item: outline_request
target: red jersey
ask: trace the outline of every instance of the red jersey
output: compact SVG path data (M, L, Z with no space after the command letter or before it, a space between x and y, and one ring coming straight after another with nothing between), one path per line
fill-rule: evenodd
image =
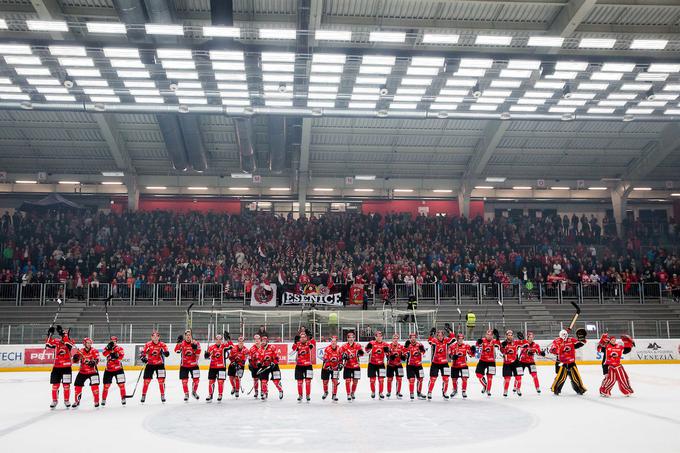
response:
M84 348L77 351L78 360L80 363L80 373L87 375L92 374L98 373L97 365L99 362L99 352L94 348L90 348L89 351Z
M359 368L359 359L360 355L363 355L363 349L360 344L356 343L350 344L346 343L340 347L341 354L345 362L345 367L347 368L354 369Z
M406 356L406 350L403 346L398 343L389 343L388 365L394 367L400 367L402 363Z
M446 337L440 340L435 337L429 337L428 341L432 348L431 355L432 353L431 363L441 365L448 365L448 359L447 350L449 345L455 341L455 336L453 332L451 332L448 337Z
M483 338L480 343L479 339L477 343L481 352L480 355L480 361L491 362L495 362L495 348L501 346L499 341L495 339L490 340Z
M376 365L383 365L385 360L385 354L389 351L389 347L386 342L373 340L368 343L365 349L369 354L369 363Z
M180 366L187 368L193 368L198 366L198 361L200 356L201 348L199 342L195 340L192 342L188 342L185 340L176 344L174 350L175 352L181 354L181 359Z
M575 363L576 359L575 357L577 349L585 344L586 340L578 340L575 338L567 338L567 340L554 341L550 349L550 353L557 355L559 362L563 364L570 364Z
M234 363L242 368L245 366L245 362L248 355L248 351L247 347L243 346L235 345L230 352L229 358L232 363Z
M621 360L624 354L628 352L624 346L619 344L611 345L613 344L608 344L605 349L605 364L613 367L617 367L621 364Z
M501 347L500 349L504 360L504 364L511 364L517 361L520 352L519 350L523 342L519 340L514 340L510 342L506 340L501 343Z
M210 360L210 368L219 369L224 369L226 366L226 358L228 355L231 348L228 344L223 343L221 344L214 344L209 347L206 352L207 355Z
M163 356L169 352L166 344L162 342L155 343L152 341L148 341L145 345L141 353L141 358L146 358L149 365L160 365L164 363L164 359Z
M315 340L311 339L304 343L300 342L296 342L291 348L297 353L296 361L296 365L301 366L312 366L312 358L313 350L315 346Z
M263 347L258 351L259 355L259 360L263 367L266 367L273 364L276 365L279 361L278 354L276 349L272 344L268 344Z
M71 350L73 347L72 341L67 337L63 337L62 339L48 338L46 341L45 348L54 349L54 361L53 368L71 368L72 361L71 358Z
M520 363L527 364L535 364L535 355L541 353L541 348L539 344L535 342L529 342L525 340L523 343L520 353Z
M107 359L106 366L106 371L113 372L119 371L123 369L122 362L123 357L124 359L124 350L120 345L115 345L112 351L105 347L103 351L103 356ZM115 354L116 358L111 358L112 354Z
M261 346L253 345L248 351L247 353L249 361L249 365L250 367L254 367L256 368L261 366L260 357L259 350L260 352Z
M458 342L454 342L449 348L449 354L452 358L453 362L452 363L452 368L465 368L467 365L467 356L472 357L474 356L473 348L466 343L459 344Z
M323 362L323 368L331 370L338 370L341 364L342 359L341 346L332 347L334 346L329 346L324 349Z
M425 347L422 343L418 342L412 342L408 340L405 345L406 357L406 362L408 366L422 366L423 355L426 351Z

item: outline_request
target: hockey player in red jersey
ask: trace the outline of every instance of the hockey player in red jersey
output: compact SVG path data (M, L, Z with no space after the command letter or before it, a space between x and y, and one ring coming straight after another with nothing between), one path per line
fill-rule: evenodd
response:
M160 334L156 331L152 331L151 340L144 345L140 355L140 359L145 365L143 376L143 387L142 391L141 402L144 403L150 382L155 374L158 381L161 401L165 403L165 387L166 371L164 361L169 355L169 351L167 345L160 341Z
M233 346L229 355L230 363L227 371L232 389L231 394L238 398L241 390L241 380L243 376L246 360L248 356L248 348L244 345L244 336L239 336L237 340L237 344Z
M425 346L417 340L417 333L409 333L409 340L406 341L404 346L406 354L406 375L409 382L410 399L414 401L414 393L416 381L417 381L417 395L419 399L425 399L425 395L422 393L422 389L424 376L424 371L422 365L423 355L426 351Z
M615 336L608 336L608 341L606 347L604 348L605 362L607 366L607 374L603 380L600 389L600 395L604 397L610 397L612 388L617 382L621 393L625 396L630 396L633 392L628 376L621 363L623 355L629 353L635 345L631 337L625 335L621 336L622 344L617 343Z
M292 348L296 353L295 381L297 381L298 395L297 401L301 401L303 397L303 381L305 385L306 400L311 401L311 383L313 376L312 359L316 344L315 340L307 338L307 333L303 331L299 334L299 339L293 344Z
M500 348L500 344L497 331L489 329L487 330L485 338L478 339L476 344L477 348L480 352L480 357L475 372L477 377L482 385L482 393L486 393L490 397L493 378L496 372L496 364L495 360L496 348Z
M458 392L458 379L460 378L462 382L462 397L467 399L467 384L469 376L469 369L467 363L467 358L475 356L476 348L465 343L465 337L463 333L457 333L456 342L449 347L449 355L452 361L451 370L452 392L450 396L451 398L455 397Z
M109 389L112 383L114 377L119 388L122 406L126 404L126 392L125 385L126 379L122 363L124 356L124 351L122 347L118 345L118 338L115 336L111 336L110 341L103 350L103 355L106 359L106 367L103 376L103 387L101 405L105 407Z
M224 382L226 379L226 359L232 346L224 342L222 335L218 334L215 337L215 343L207 348L204 354L204 358L210 360L208 375L209 394L205 401L211 402L213 398L215 383L217 379L218 389L218 394L217 401L221 401L223 396Z
M261 338L259 334L255 334L253 338L254 343L248 351L248 364L251 375L253 380L254 398L258 398L259 396L258 391L260 382L259 377L259 370L261 365L259 361L260 360Z
M521 381L523 373L523 367L520 366L519 361L519 351L523 343L521 340L514 339L514 332L511 330L506 330L506 337L502 343L500 350L503 356L503 369L504 387L503 396L507 397L510 383L513 375L515 379L513 390L518 396L521 396Z
M386 396L390 398L392 390L392 384L394 379L396 378L396 395L399 400L404 396L401 394L402 380L404 376L404 369L401 362L406 359L406 349L399 342L399 334L393 334L392 341L389 346L387 369L387 392Z
M384 391L385 367L385 356L389 351L389 347L387 343L383 341L382 332L378 330L375 334L375 340L369 341L365 349L369 355L368 376L370 381L371 397L375 399L375 392L376 388L375 383L377 377L379 384L379 398L384 399L383 389Z
M321 377L324 393L321 399L326 399L328 395L329 380L332 380L332 400L338 402L337 393L339 382L339 374L342 367L342 356L341 349L337 342L337 336L333 336L331 339L331 344L324 349Z
M533 332L527 332L526 338L523 342L521 347L519 361L520 365L524 370L528 369L531 376L532 376L534 385L537 393L541 394L540 386L537 374L537 369L535 361L535 356L538 355L545 356L545 352L541 348L534 340L534 336ZM522 341L521 332L518 332L518 338Z
M344 378L345 382L348 402L354 400L358 382L361 377L359 358L364 355L363 347L355 342L355 336L354 332L347 332L347 341L340 349L342 359L344 363L343 380Z
M438 331L433 327L430 332L430 336L428 341L432 348L431 352L432 356L431 360L430 375L427 398L432 400L432 392L438 376L441 372L442 378L442 395L444 399L448 399L448 388L450 373L450 367L448 361L448 348L456 339L450 324L446 323L445 327L448 334L446 337L443 331Z
M283 389L281 383L281 373L279 365L279 359L277 351L275 347L268 343L268 337L265 335L261 335L261 343L259 362L261 366L258 372L262 390L261 395L261 399L264 400L268 397L268 382L270 378L279 392L279 399L283 399Z
M561 330L559 336L549 348L550 353L556 355L559 363L559 368L551 389L555 395L559 395L568 376L570 377L573 389L579 395L584 394L587 390L584 385L576 364L576 349L582 347L586 342L586 332L584 328L577 331L577 338L569 337L568 330Z
M192 378L192 390L191 395L196 399L200 399L197 392L200 378L200 370L198 365L201 349L200 343L192 337L192 331L188 328L183 335L179 335L177 339L177 343L174 349L176 353L181 354L179 376L182 383L184 394L184 401L189 401L189 393L188 380L190 374Z
M72 341L69 337L68 331L64 331L60 325L57 325L56 330L60 338L59 339L53 338L56 329L53 326L48 329L48 335L45 344L45 348L54 350L54 361L50 376L50 383L52 387L52 402L49 407L53 409L58 405L58 396L60 383L63 387L64 395L64 404L67 408L70 407L70 387L72 380L72 368L71 351L74 345Z
M75 398L72 408L77 408L80 404L83 386L89 380L94 400L94 407L99 407L100 398L99 391L99 387L100 381L97 366L99 362L99 352L91 346L94 344L90 338L85 338L83 341L83 348L77 350L73 358L73 363L80 363L80 369L75 379L74 385L75 389Z

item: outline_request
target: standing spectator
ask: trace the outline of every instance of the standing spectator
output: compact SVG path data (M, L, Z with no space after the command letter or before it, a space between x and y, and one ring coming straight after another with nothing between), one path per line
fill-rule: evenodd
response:
M475 313L471 312L473 311L469 309L466 315L466 338L470 339L475 337L473 337L474 330L476 326L476 317Z

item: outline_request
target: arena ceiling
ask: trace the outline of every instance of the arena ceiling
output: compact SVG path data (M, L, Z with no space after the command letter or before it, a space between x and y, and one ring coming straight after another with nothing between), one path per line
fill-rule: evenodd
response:
M4 191L36 190L38 186L15 184L17 180L35 180L44 171L50 184L68 180L95 184L115 180L126 186L98 187L99 191L124 191L129 184L154 194L152 187L166 187L165 193L181 193L191 186L219 187L218 193L233 194L229 187L255 188L260 194L275 186L314 194L314 188L330 188L343 193L361 185L376 188L375 195L406 185L420 195L449 196L461 188L532 186L545 178L547 186L581 188L618 185L620 181L652 187L654 196L663 196L667 182L675 180L680 164L680 4L674 0L528 0L512 1L386 0L234 0L232 12L212 11L210 0L0 0L0 141L0 171L8 172ZM192 130L201 155L190 155L179 165L166 122L169 116L182 127L188 154L197 153L186 137ZM242 120L246 119L259 182L229 176L244 171ZM136 3L143 18L136 21L119 12ZM374 175L376 180L347 183L345 176ZM101 172L122 172L125 177L104 177ZM505 177L505 182L486 183L486 177ZM153 24L176 26L153 31Z

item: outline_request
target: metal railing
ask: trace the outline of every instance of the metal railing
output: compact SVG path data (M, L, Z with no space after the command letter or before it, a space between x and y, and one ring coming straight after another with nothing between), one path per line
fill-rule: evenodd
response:
M393 297L397 302L406 302L411 295L418 301L432 301L436 304L482 304L490 301L521 304L531 302L559 304L572 302L602 304L659 303L672 301L680 303L680 288L674 289L663 283L618 283L594 284L558 281L547 283L434 283L418 285L394 284L392 291Z

